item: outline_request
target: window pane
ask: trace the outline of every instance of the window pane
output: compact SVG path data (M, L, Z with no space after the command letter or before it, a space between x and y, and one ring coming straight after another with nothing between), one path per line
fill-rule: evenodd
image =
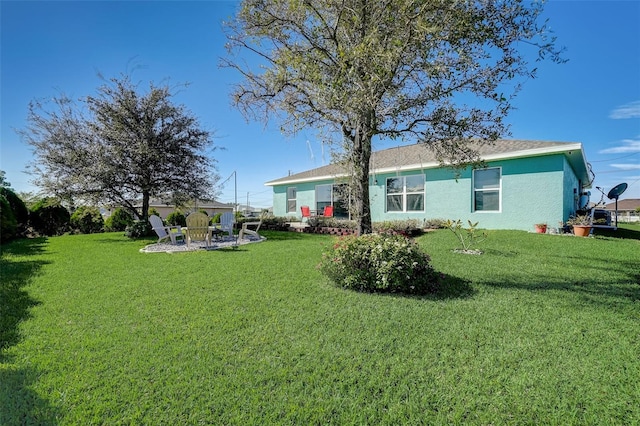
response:
M406 176L406 192L424 192L424 175L416 175L412 176Z
M331 203L332 191L332 185L317 185L316 188L316 200L318 203L323 202Z
M324 210L325 205L326 206L330 206L331 204L331 202L317 202L316 205L316 210L318 215L322 215Z
M402 211L403 209L402 203L403 199L402 195L391 195L387 196L387 211Z
M402 193L403 191L403 185L404 179L402 178L388 178L387 181L387 192L388 194L395 193Z
M493 169L479 170L474 170L474 189L495 189L499 188L500 182L500 168L491 168Z
M422 194L411 194L407 195L407 211L424 211L424 195Z
M296 204L297 191L295 187L290 187L288 188L287 189L287 211L288 213L292 212L296 212Z
M475 194L475 210L482 211L499 211L499 191L477 191Z

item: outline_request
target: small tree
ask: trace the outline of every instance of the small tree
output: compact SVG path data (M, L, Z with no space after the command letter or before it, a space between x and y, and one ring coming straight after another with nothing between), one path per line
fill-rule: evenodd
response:
M172 92L168 86L158 87L151 84L147 93L139 93L128 77L111 80L99 88L96 96L87 96L77 104L66 96L54 97L52 105L34 101L29 105L28 126L19 133L34 148L35 158L33 169L36 179L34 183L64 199L83 199L95 204L121 205L143 221L147 221L150 197L171 199L177 196L195 198L213 197L211 189L218 179L209 150L213 149L210 132L202 129L196 119L182 106L171 103Z

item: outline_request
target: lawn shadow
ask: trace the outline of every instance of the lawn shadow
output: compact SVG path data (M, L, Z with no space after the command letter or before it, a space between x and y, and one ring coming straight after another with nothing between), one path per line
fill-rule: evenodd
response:
M41 425L45 426L58 424L59 412L45 400L38 396L36 392L32 390L33 385L37 380L41 373L33 370L22 368L15 368L11 367L0 369L0 420L0 424L5 425Z
M545 273L544 268L535 271L513 271L509 278L502 276L500 281L484 281L480 284L498 288L507 288L534 291L560 290L574 293L582 296L584 302L605 304L612 309L622 306L620 302L640 302L640 271L636 262L630 261L617 261L609 259L606 263L596 256L590 257L586 255L581 257L573 256L568 256L569 264L578 265L574 275L567 277L560 277L552 272ZM589 277L591 271L593 271L593 276Z
M476 293L476 290L472 287L470 282L461 278L453 276L447 276L442 280L440 289L435 294L420 296L425 299L438 300L465 299L473 297Z
M0 265L1 276L0 291L0 337L0 361L2 361L5 350L19 341L19 324L29 317L29 311L31 307L36 306L39 302L35 300L23 289L39 271L42 266L48 262L41 260L13 260L10 255L21 256L28 256L42 253L46 241L45 237L36 239L22 239L1 246Z
M11 365L12 357L7 354L7 349L17 344L20 340L19 324L30 317L29 309L40 304L23 289L47 262L43 260L13 260L12 256L28 257L43 253L47 238L22 239L0 246L0 363L6 364L0 371L0 424L13 425L29 424L48 425L56 424L57 414L47 401L39 397L31 388L39 376L39 372Z
M471 286L469 281L453 276L446 276L442 281L438 290L432 293L422 294L395 293L383 292L372 293L374 294L382 296L398 298L406 298L423 300L442 301L456 299L467 299L472 297L476 294L476 290Z
M598 228L593 229L595 237L602 237L620 239L627 239L640 240L640 230L618 227L618 230L613 230Z
M267 241L273 241L296 240L301 240L307 238L313 237L317 237L317 234L306 234L301 232L285 231L262 231L259 233L267 238Z

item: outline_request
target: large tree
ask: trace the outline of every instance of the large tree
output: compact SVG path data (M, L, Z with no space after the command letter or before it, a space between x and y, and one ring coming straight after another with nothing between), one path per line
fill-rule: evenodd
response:
M233 101L248 118L267 121L277 115L283 131L293 133L307 127L318 128L324 136L337 135L351 172L353 209L360 234L372 231L369 201L369 163L373 138L401 138L428 144L435 150L441 162L459 165L478 159L468 142L472 140L491 142L508 133L504 119L512 107L511 103L521 81L535 76L536 69L528 63L525 48L533 47L539 59L561 60L553 38L544 24L538 22L542 7L540 2L511 0L244 0L235 19L227 24L228 54L221 64L239 70L244 79L234 89ZM235 56L239 51L254 57L240 59Z
M34 149L35 160L31 172L36 175L35 184L64 199L76 200L81 199L120 205L143 220L147 219L150 197L158 197L163 199L210 198L218 177L209 151L214 149L210 132L202 129L197 119L181 105L170 102L173 95L170 87L151 84L146 93L140 93L128 76L109 80L99 87L95 96L87 96L76 102L63 95L53 98L53 103L31 102L29 107L28 126L19 132Z

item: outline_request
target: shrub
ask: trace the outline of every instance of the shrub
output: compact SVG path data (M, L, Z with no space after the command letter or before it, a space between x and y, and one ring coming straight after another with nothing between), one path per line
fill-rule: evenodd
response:
M432 218L434 219L425 219L424 224L424 229L442 229L446 228L446 220L437 218Z
M150 223L147 221L135 221L134 223L126 227L125 232L125 236L132 238L137 238L149 236L153 234L153 230Z
M173 226L186 226L186 217L181 211L177 210L168 215L166 219L167 223Z
M29 211L22 199L10 189L5 187L0 187L0 194L4 196L8 203L17 223L17 231L18 235L19 235L25 232L27 228L29 220Z
M4 243L5 242L9 241L15 237L17 233L17 222L14 214L8 201L4 195L0 194L0 242Z
M49 236L56 235L60 235L69 230L70 219L70 215L66 208L61 205L59 201L54 198L43 198L34 204L31 210L30 217L30 221L35 231L40 234Z
M70 223L73 228L78 230L82 233L86 234L102 232L104 228L104 220L100 211L97 207L81 206L70 216Z
M160 217L160 214L157 209L156 209L152 207L148 209L148 216L150 216L155 215Z
M420 249L414 241L401 235L379 234L367 234L360 236L350 236L339 238L334 245L324 251L319 269L324 274L338 286L344 288L367 292L395 292L411 294L424 294L437 291L439 284L439 277L430 264L430 257Z
M211 217L210 222L212 224L216 224L220 223L220 220L222 213L216 213Z
M340 219L333 217L322 217L318 216L320 217L311 218L310 222L309 222L311 226L316 226L334 228L339 228L346 229L355 230L357 226L356 222L352 220Z
M123 231L130 225L134 223L133 215L127 210L121 207L117 207L113 212L105 221L105 227L107 231Z
M375 232L384 233L397 234L401 234L407 236L414 236L418 235L422 233L422 228L419 220L413 219L408 219L406 220L401 220L387 221L373 224L373 228Z

